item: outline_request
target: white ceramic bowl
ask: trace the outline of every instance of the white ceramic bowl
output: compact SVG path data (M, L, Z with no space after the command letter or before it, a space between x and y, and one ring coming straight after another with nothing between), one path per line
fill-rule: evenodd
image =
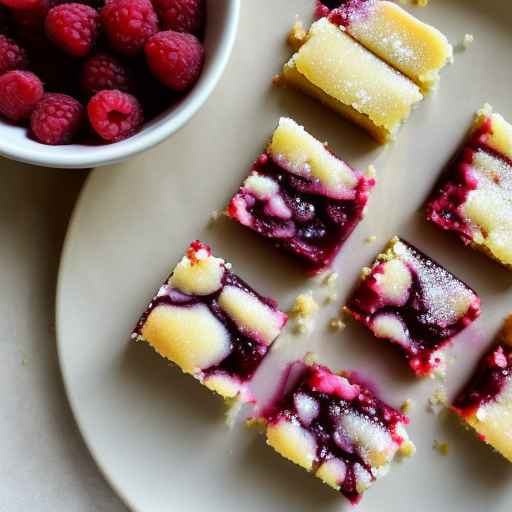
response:
M161 142L185 125L206 101L220 78L230 56L237 30L240 6L240 0L207 0L208 16L204 43L206 56L205 65L199 80L192 90L179 102L145 125L143 129L136 135L118 143L93 146L76 144L57 146L49 146L38 143L28 137L24 128L16 127L0 121L0 155L11 159L46 167L73 168L90 168L118 162L148 149Z

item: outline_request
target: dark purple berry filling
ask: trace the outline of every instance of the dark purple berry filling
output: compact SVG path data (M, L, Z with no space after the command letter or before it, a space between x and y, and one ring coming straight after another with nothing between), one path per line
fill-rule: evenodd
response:
M403 263L409 271L412 279L403 304L391 304L379 288L379 282L385 269L385 263L379 263L361 283L352 296L347 306L350 313L359 321L373 331L375 317L386 315L399 319L403 326L408 342L399 344L401 350L407 358L412 369L419 375L429 374L440 362L438 352L456 335L480 315L480 301L474 291L416 248L402 240L401 242L407 249L408 257ZM473 297L467 311L461 316L452 319L449 314L440 314L449 304L447 294L455 287L459 290L471 293ZM432 295L438 303L433 303ZM435 287L437 291L432 293Z
M220 307L218 301L219 296L225 286L233 286L257 298L273 310L277 310L277 302L272 299L260 295L234 273L225 268L222 280L222 287L212 294L203 296L189 295L175 289L167 284L163 285L158 294L151 302L139 321L133 333L140 336L145 323L151 312L159 306L164 305L178 306L184 308L191 307L198 304L204 304L217 319L223 324L230 334L230 354L217 365L207 368L201 368L205 377L220 372L239 379L243 382L250 381L269 349L266 344L250 336L250 333L244 333ZM196 241L196 250L202 247L208 247Z
M343 27L348 27L354 18L368 15L370 11L370 6L376 2L373 0L346 0L342 2L332 2L333 4L337 3L338 5L329 9L331 9L328 16L330 22Z
M314 472L325 462L334 457L344 462L346 466L345 478L340 484L340 492L353 503L357 503L361 497L357 489L356 464L365 470L372 481L376 479L375 469L368 463L362 452L363 448L340 427L340 418L350 414L355 415L363 421L379 427L390 433L392 441L398 448L404 441L398 430L398 425L408 425L409 419L380 400L364 385L351 382L350 373L343 374L346 384L338 385L339 378L328 369L318 365L303 365L302 371L294 376L295 384L265 410L262 416L268 424L277 424L283 420L297 422L315 438L317 445L316 459L314 463ZM311 421L305 422L303 417L296 407L297 399L304 396L310 398L318 405L317 416ZM292 363L296 367L300 363Z
M512 377L512 347L500 344L492 349L480 362L474 375L470 381L458 396L454 402L453 407L456 412L465 417L473 415L482 405L494 401L500 394Z
M487 140L493 132L492 119L488 117L482 124L471 136L462 149L448 165L427 204L426 211L426 218L444 230L455 232L465 245L470 244L473 239L471 227L461 211L468 198L469 194L478 187L478 181L472 167L475 155L478 151L482 151L512 166L512 161L504 155L498 153L492 148L487 145Z
M324 17L329 17L330 21L341 26L348 26L350 23L350 18L356 14L361 12L366 13L366 4L369 2L373 2L376 0L316 0L315 17L318 19Z
M315 273L330 265L343 243L350 235L362 218L364 209L368 199L369 191L374 184L374 180L368 179L356 172L359 182L355 191L355 199L342 200L334 199L318 193L318 184L312 180L293 174L274 162L268 154L262 154L254 164L251 171L271 179L278 185L280 197L291 213L290 218L285 219L277 217L270 212L265 201L260 200L243 187L233 199L228 209L228 213L234 220L241 221L236 202L243 202L253 219L252 223L249 227L260 235L273 241L275 246L299 258L309 271Z

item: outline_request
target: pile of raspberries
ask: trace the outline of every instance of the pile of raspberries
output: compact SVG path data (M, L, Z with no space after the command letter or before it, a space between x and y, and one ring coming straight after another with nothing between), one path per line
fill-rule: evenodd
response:
M136 134L145 121L161 113L175 102L197 82L203 66L204 50L201 42L206 16L205 0L84 0L68 3L64 0L0 0L0 116L8 122L28 127L28 135L42 144L56 145L74 143L96 144L116 142Z

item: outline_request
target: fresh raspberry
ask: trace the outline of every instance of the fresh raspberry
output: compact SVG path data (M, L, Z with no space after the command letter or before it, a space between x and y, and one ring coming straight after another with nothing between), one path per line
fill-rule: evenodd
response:
M36 105L43 97L44 91L42 83L37 76L30 72L17 70L10 71L0 76L0 113L6 117L14 121L18 121L26 119L30 116Z
M40 142L51 145L66 144L71 143L74 137L81 128L83 124L84 116L84 110L81 104L76 100L70 96L64 94L54 93L47 93L37 105L31 117L31 129L36 139Z
M132 90L132 81L128 71L124 65L118 60L112 56L102 53L88 59L83 66L81 80L81 85L82 89L88 96L92 96L103 90L111 90L116 89L125 92Z
M128 55L135 55L141 51L149 37L150 37L158 31L158 19L153 7L149 0L109 0L101 11L101 21L113 48L119 52Z
M18 69L25 69L28 65L27 55L24 49L20 47L17 43L1 34L0 37L0 75L8 71Z
M175 91L184 91L192 87L198 79L202 68L204 57L204 50L199 40L193 35L180 33L172 31L165 31L152 36L146 44L145 49L146 58L151 72L164 84Z
M89 121L92 127L101 138L109 142L116 142L126 138L137 132L143 123L143 114L141 106L135 97L129 94L116 90L106 90L98 93L90 100L87 108Z
M0 4L1 4L11 9L22 10L29 10L36 7L40 4L40 0L0 0Z
M51 9L46 17L45 26L48 38L62 50L71 55L79 57L83 57L89 53L97 38L99 16L94 8L78 3L70 3L56 6Z
M205 0L153 0L153 4L160 20L162 29L167 30L173 30L179 32L190 33L199 36L202 32L204 24L206 12Z

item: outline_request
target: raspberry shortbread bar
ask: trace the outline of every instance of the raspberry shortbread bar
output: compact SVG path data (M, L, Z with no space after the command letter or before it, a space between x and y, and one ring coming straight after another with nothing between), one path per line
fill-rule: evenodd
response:
M420 21L398 5L390 1L372 0L348 0L330 11L328 18L331 22L343 28L356 40L376 55L419 85L423 91L428 91L435 87L439 81L441 69L453 59L453 50L446 37L438 29Z
M264 412L262 420L266 427L267 443L281 455L312 473L354 503L358 502L361 496L372 483L386 473L396 455L410 456L414 454L414 445L409 441L405 427L408 423L407 417L380 400L365 386L352 380L350 373L336 375L326 368L316 364L309 365L297 361L300 366L290 389Z
M432 196L427 206L427 219L443 229L453 233L466 244L478 249L508 268L512 270L512 126L501 115L492 112L491 106L485 106L477 115L468 140L455 160L451 163Z
M512 315L506 319L505 325L498 337L498 342L482 360L471 380L454 402L453 409L478 433L479 437L512 462Z
M440 69L452 58L452 49L445 37L436 29L421 22L391 2L374 0L349 0L313 24L301 42L301 46L283 68L283 78L285 82L320 100L329 107L366 129L379 142L386 142L392 139L415 105L423 99L423 92L430 90L437 83Z
M458 334L480 315L480 299L472 289L438 264L405 241L395 238L389 244L386 251L378 256L372 268L365 271L359 285L349 301L346 311L368 328L377 338L388 340L400 348L407 359L410 366L417 375L428 375L439 366L442 360L442 349Z
M183 259L178 263L167 282L162 286L145 311L131 337L147 342L162 356L173 362L184 372L192 375L209 388L225 398L239 397L246 401L252 400L248 384L274 341L279 335L287 320L287 316L278 310L276 301L261 296L230 270L230 266L221 259L213 256L208 245L197 241L192 243Z
M266 152L261 155L252 166L250 174L229 204L228 213L231 218L271 241L278 247L295 256L313 273L320 271L330 264L344 242L349 236L362 218L370 190L374 184L374 179L367 177L338 158L324 145L308 133L294 121L288 118L281 118Z

